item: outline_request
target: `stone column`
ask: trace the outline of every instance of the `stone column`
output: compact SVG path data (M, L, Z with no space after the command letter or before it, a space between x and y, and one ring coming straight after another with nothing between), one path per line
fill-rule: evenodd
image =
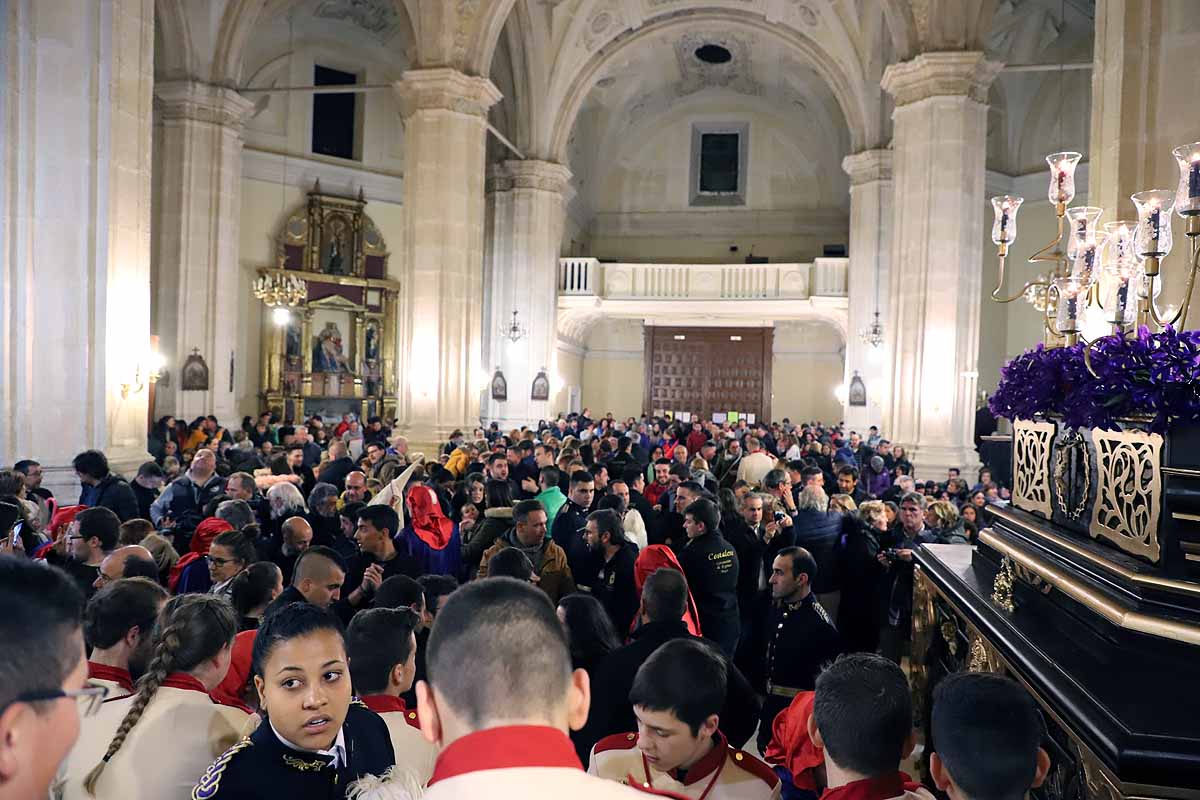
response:
M91 447L105 451L114 470L127 473L146 458L147 383L150 325L149 255L154 3L150 0L66 0L56 3L11 2L0 15L0 272L0 458L2 464L30 457L44 464L45 484L65 505L75 502L80 488L70 464L74 454Z
M155 98L159 115L154 244L155 311L154 326L170 370L170 380L158 386L155 411L189 420L199 415L215 414L226 426L238 421L235 379L246 354L236 353L239 327L259 322L240 318L239 236L243 123L254 104L230 89L193 81L169 81L155 85ZM195 349L209 366L210 383L207 391L181 391L180 368Z
M555 375L558 262L565 218L564 193L568 188L571 172L561 164L535 160L510 160L494 166L488 178L488 231L483 332L485 360L483 367L489 372L499 365L508 381L508 401L494 402L487 393L484 403L486 422L498 421L502 430L533 424L547 416L550 401L532 401L532 383L541 369L553 383ZM501 327L511 325L513 309L519 312L519 321L529 332L515 344L499 335Z
M987 92L1001 65L986 60L981 52L933 52L888 67L881 84L894 98L894 216L891 291L893 315L888 330L889 365L892 371L891 433L893 440L909 449L920 477L944 479L947 466L961 467L967 475L979 464L973 444L981 298Z
M859 332L872 325L877 307L885 333L891 316L889 308L891 297L888 287L890 272L892 236L892 151L884 149L871 149L847 156L841 164L850 178L849 311L845 380L847 387L856 371L861 375L867 390L867 406L850 406L848 399L844 406L843 418L850 428L866 435L869 425L879 425L885 436L891 436L889 413L890 383L885 369L886 347L872 348L863 342Z
M402 428L414 442L424 445L440 442L456 427L469 428L479 424L480 392L488 378L482 364L484 197L486 126L486 112L502 96L491 82L447 67L408 71L395 85L405 123L405 233L400 318L399 413Z

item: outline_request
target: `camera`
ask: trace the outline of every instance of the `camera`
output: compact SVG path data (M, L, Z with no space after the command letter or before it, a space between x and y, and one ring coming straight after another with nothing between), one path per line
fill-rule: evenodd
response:
M884 554L888 559L895 560L899 559L898 552L899 552L897 548L888 548L884 550Z
M774 519L776 523L781 523L788 517L784 512L778 511L774 513Z

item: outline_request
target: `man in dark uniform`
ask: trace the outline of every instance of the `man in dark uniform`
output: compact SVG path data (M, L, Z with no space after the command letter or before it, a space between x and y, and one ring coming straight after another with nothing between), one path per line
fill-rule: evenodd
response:
M692 502L684 511L684 526L688 541L679 554L679 560L697 605L701 628L706 638L714 640L728 658L733 656L740 633L740 626L737 596L739 565L735 550L721 535L719 528L720 517L716 505L704 497Z
M772 565L770 601L768 608L759 607L754 616L756 624L751 641L756 668L750 678L765 695L758 737L759 752L764 752L771 736L773 719L799 692L814 690L817 676L825 664L835 659L841 651L841 641L835 626L810 588L818 567L811 554L802 548L789 546L779 551ZM764 592L761 602L768 597Z
M566 553L570 570L575 579L578 588L590 590L599 569L600 561L590 552L583 534L595 492L595 484L592 474L584 470L578 470L570 475L568 502L561 506L551 529L551 538Z
M639 601L634 575L637 547L625 538L621 519L617 512L610 509L604 509L590 513L587 519L585 538L588 548L598 559L601 565L597 576L592 583L592 593L603 605L620 636L629 631L638 609Z

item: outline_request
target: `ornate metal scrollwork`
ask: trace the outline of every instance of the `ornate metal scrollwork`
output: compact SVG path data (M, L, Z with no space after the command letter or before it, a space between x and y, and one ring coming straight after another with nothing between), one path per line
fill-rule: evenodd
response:
M1063 437L1055 454L1053 476L1058 507L1063 514L1073 521L1078 521L1086 509L1090 491L1090 459L1086 441L1078 431L1072 431ZM1077 460L1079 463L1079 474L1083 475L1077 503L1069 504L1074 499L1071 475Z
M1013 613L1015 609L1013 594L1013 589L1015 578L1013 561L1007 556L1002 558L1000 567L994 579L991 600L998 606L1009 613Z
M1050 422L1038 422L1019 420L1014 423L1014 460L1012 501L1014 505L1026 511L1038 513L1049 520L1052 516L1050 466L1052 445L1055 432L1055 424Z
M936 629L935 591L931 582L920 567L916 566L914 570L914 589L912 619L912 651L914 655L911 661L910 676L915 719L922 719L926 688L928 684L928 668L925 662L930 643Z
M1092 436L1097 452L1098 483L1095 504L1089 532L1094 537L1103 537L1124 551L1157 563L1160 559L1158 528L1162 494L1161 462L1162 436L1138 431L1108 431L1093 429Z
M967 669L971 672L983 672L997 674L1006 674L1006 667L1003 660L993 646L985 640L982 634L972 628L970 632L970 638L971 642Z

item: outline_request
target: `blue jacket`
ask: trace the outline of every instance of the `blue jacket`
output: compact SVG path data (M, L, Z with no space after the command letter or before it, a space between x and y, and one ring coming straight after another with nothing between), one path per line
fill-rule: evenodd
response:
M817 562L817 574L813 582L813 589L818 595L836 591L840 586L840 579L837 569L837 550L843 527L843 517L840 513L831 511L801 510L796 513L792 529L795 539L795 545L808 550Z

